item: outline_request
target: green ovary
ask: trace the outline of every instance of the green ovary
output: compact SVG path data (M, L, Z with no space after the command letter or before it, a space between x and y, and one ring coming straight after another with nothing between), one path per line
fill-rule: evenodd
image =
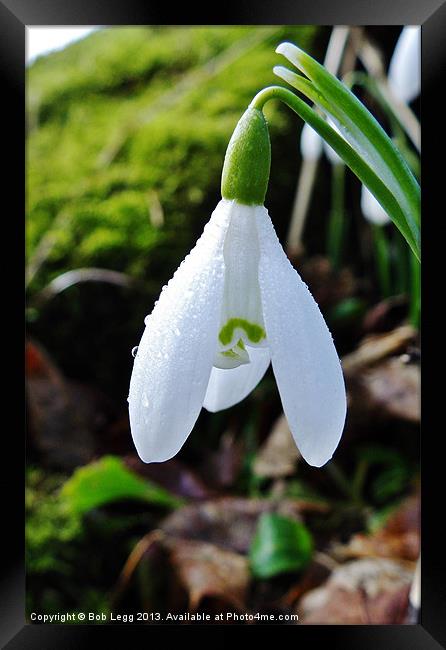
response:
M241 318L230 318L227 322L221 329L219 335L219 340L222 345L228 345L233 338L234 332L236 329L240 329L244 331L249 341L253 343L258 343L266 337L266 332L260 325L253 323Z

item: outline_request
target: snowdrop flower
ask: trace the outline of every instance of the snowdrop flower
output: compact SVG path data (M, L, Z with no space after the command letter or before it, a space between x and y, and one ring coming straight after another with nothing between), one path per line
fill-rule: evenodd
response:
M420 61L421 39L420 26L408 26L403 28L396 45L389 65L388 78L389 87L397 99L405 103L410 103L420 92ZM368 189L363 184L361 192L361 209L366 219L375 224L382 225L390 223L391 219Z
M323 142L324 152L327 158L332 165L344 164L344 161L340 157L325 140ZM337 126L332 120L328 119L327 121L338 134L338 135L342 135Z
M300 147L302 158L306 160L317 161L321 156L323 148L323 140L315 130L306 122L305 122L301 132Z
M415 99L420 92L421 85L420 72L421 50L421 31L419 26L405 26L402 31L395 47L389 67L388 78L389 85L392 91L399 100L408 104Z
M362 184L361 193L361 210L365 218L370 222L379 226L385 225L391 222L391 220L387 213L366 186Z
M212 412L228 408L244 399L259 383L271 362L290 429L303 456L311 465L321 466L330 459L340 440L346 415L346 396L341 366L329 331L315 301L286 256L264 204L270 166L270 145L267 125L261 109L250 107L241 118L228 146L222 176L222 197L194 248L186 257L162 292L151 314L145 321L146 326L135 358L128 401L132 436L139 455L144 462L165 461L177 453L193 428L202 407Z
M300 147L302 158L306 160L313 160L315 161L319 159L323 151L329 161L332 165L340 164L344 164L343 161L327 142L307 123L304 123L301 134ZM335 124L330 120L328 120L329 124L335 129L337 133L341 135L339 130Z

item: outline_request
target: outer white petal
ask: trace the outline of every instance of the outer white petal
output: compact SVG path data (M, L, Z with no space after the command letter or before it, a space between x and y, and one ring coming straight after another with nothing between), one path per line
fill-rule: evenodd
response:
M227 206L220 202L195 247L182 263L162 293L152 313L146 320L146 328L142 337L135 360L130 384L129 405L131 431L137 451L143 461L148 462L167 460L177 453L192 430L201 409L208 384L215 353L224 283L223 244L231 214Z
M320 467L330 459L340 440L346 416L346 398L343 376L337 353L330 333L315 301L284 253L267 212L264 208L258 208L257 217L260 252L259 276L267 337L271 352L272 364L283 406L292 434L302 455L309 464Z
M421 50L421 32L419 26L407 26L403 28L397 43L389 66L388 80L391 88L395 95L402 101L408 103L412 101L420 92L421 83L420 74Z
M230 407L242 401L257 385L265 374L270 362L270 353L268 348L255 348L246 346L250 359L250 363L233 369L227 370L213 367L203 406L210 412L216 412Z
M361 209L366 219L371 222L378 225L384 225L390 223L391 219L366 186L362 185L361 196Z

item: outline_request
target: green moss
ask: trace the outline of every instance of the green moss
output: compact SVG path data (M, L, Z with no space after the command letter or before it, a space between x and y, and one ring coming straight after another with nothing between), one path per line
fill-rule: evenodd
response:
M56 475L45 476L44 472L36 468L32 468L27 471L25 496L26 518L25 538L26 544L26 569L28 575L51 573L61 573L68 576L72 571L72 561L73 543L81 539L83 532L81 520L76 514L72 513L63 501L58 498L58 491L63 481L63 477Z

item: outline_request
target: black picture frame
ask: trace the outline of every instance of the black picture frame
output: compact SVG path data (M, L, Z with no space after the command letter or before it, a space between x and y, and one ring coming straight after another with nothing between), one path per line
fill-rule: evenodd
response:
M3 80L4 134L10 137L10 147L6 149L8 181L4 186L9 205L4 221L12 233L3 240L12 250L23 251L25 175L25 27L33 25L247 24L396 25L416 24L422 26L422 120L423 152L422 165L423 265L423 298L422 333L423 370L435 359L433 329L439 313L434 311L436 300L431 284L432 278L441 273L430 245L435 239L434 230L443 210L441 170L435 163L435 153L442 149L441 139L444 135L436 124L444 125L444 104L438 95L444 92L446 73L446 0L324 0L226 1L220 12L212 12L199 6L168 7L166 3L110 0L106 3L96 0L0 0L0 64ZM422 590L420 623L415 625L390 626L295 626L275 628L274 632L291 633L298 644L325 642L333 647L362 649L427 650L446 646L446 589L444 577L445 556L442 527L443 502L442 459L438 446L444 430L441 418L436 423L430 386L424 387L423 380L422 470ZM83 648L101 642L111 631L113 642L136 646L137 636L142 635L146 643L152 641L154 632L162 632L164 643L189 643L193 626L140 627L127 625L97 626L25 625L25 585L23 529L24 511L23 463L25 443L18 426L17 408L14 412L8 436L4 430L4 470L2 480L4 506L9 506L3 516L2 580L0 584L0 643L11 650L29 648ZM251 634L255 627L223 626L200 627L212 632L216 647L226 646L236 627L237 636ZM19 323L13 330L8 346L18 357L21 312L18 304L17 317ZM5 377L17 378L17 390L20 395L19 365L16 357L6 369ZM21 282L24 265L19 270L7 272ZM10 304L19 302L20 287ZM14 256L19 267L23 260L18 253Z

